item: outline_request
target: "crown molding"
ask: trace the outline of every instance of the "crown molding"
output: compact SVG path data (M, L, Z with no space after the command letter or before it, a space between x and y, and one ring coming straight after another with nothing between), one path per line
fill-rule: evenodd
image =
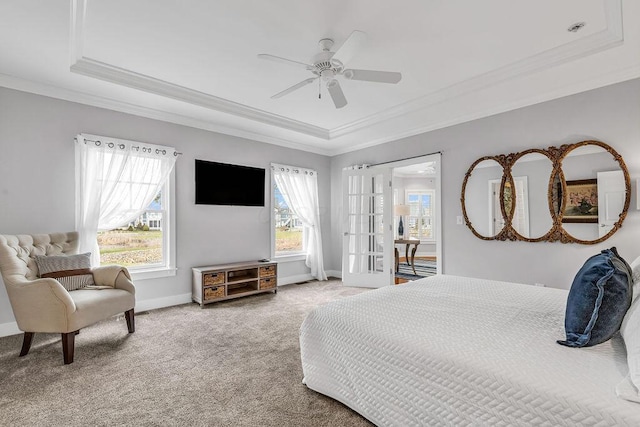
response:
M166 122L252 140L327 156L332 155L330 150L301 143L284 138L273 137L266 134L223 125L217 122L197 119L170 112L159 110L95 95L85 93L15 77L0 73L0 87L21 91L81 104Z
M84 43L84 25L86 17L86 0L72 0L70 3L70 65L72 65L82 58Z
M430 107L444 101L487 88L513 78L520 77L551 67L621 45L623 43L622 10L621 0L605 0L604 5L605 13L606 29L588 36L548 50L489 72L477 76L383 111L329 130L330 139L334 139L390 119Z
M631 67L612 73L605 74L597 77L555 90L542 93L528 98L502 104L489 109L485 109L436 122L395 133L391 135L347 147L332 150L330 155L335 156L406 138L455 125L479 119L560 98L634 79L640 78L640 63Z
M205 93L148 76L86 57L82 57L69 68L72 72L94 78L143 91L149 93L189 103L195 105L230 114L285 129L291 130L326 140L330 139L328 129L326 129L267 112Z

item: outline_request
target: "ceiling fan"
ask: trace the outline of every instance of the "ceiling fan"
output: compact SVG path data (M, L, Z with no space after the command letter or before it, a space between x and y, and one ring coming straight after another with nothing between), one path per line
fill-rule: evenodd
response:
M279 98L318 80L324 82L336 108L341 108L347 105L347 100L336 77L341 76L349 80L357 80L382 83L397 84L401 79L401 72L395 72L353 69L346 69L345 64L355 55L365 42L367 37L363 31L354 30L338 50L334 52L330 51L334 43L332 39L325 38L318 41L322 51L312 57L310 63L305 63L268 54L259 54L258 58L280 62L304 68L315 76L306 79L272 96L273 99Z

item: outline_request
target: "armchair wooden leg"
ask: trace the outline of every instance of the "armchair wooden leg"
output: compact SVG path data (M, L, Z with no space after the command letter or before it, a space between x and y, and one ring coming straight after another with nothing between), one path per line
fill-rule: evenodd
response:
M135 323L134 309L129 310L125 312L125 317L128 329L128 332L131 333L135 332Z
M33 332L25 332L24 335L22 348L19 356L22 357L28 354L29 351L31 346L32 341L34 334Z
M68 364L73 363L74 355L74 348L76 331L68 333L62 333L62 341L64 364Z

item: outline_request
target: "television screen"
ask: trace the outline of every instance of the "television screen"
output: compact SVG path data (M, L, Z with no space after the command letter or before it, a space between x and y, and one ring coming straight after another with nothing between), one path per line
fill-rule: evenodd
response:
M195 159L195 204L208 205L265 206L265 169L259 168L200 160Z

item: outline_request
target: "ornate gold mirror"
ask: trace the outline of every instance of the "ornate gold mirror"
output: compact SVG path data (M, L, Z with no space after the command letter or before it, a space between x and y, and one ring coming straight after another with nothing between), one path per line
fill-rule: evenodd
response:
M628 170L621 156L607 144L597 141L583 141L578 143L545 149L532 149L510 155L486 156L473 163L464 178L461 199L464 218L474 235L485 240L557 241L590 244L598 243L608 238L620 228L628 210L631 192Z
M510 169L510 174L509 178L513 183L515 191L513 211L509 221L518 240L535 241L546 240L548 234L552 232L555 221L553 207L549 202L548 195L555 163L546 150L532 149L517 154L513 159L513 164Z
M466 223L474 234L481 239L490 240L499 235L505 226L504 211L504 205L498 198L501 193L504 182L503 156L488 156L477 160L470 168L465 177L462 190L463 198L467 202L463 204L463 215Z
M563 173L562 187L558 190L561 201L560 214L563 241L587 244L593 244L606 240L621 226L627 212L631 194L629 173L621 156L608 145L598 141L584 141L567 146L560 158L560 167Z

